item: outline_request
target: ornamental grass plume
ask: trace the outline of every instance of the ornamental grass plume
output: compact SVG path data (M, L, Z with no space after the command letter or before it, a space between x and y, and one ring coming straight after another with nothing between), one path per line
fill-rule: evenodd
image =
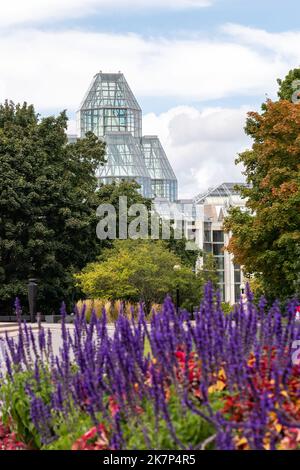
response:
M121 307L113 334L109 332L105 307L99 316L93 309L87 322L85 305L75 310L74 326L67 328L65 305L61 310L61 346L58 354L54 356L51 334L41 327L37 337L31 328L21 321L18 339L6 338L6 361L7 375L0 389L0 399L5 397L7 410L13 416L13 404L7 395L7 383L11 388L20 373L25 374L25 385L31 419L44 447L60 442L63 431L72 436L82 423L82 437L75 435L70 447L79 448L85 441L89 429L93 429L93 438L88 444L99 448L118 449L152 448L193 449L205 447L207 442L216 449L264 449L297 448L299 442L294 430L300 428L300 367L292 362L294 341L300 339L300 330L295 321L296 301L289 302L284 313L277 302L268 309L265 298L255 305L251 291L247 285L247 303L240 302L229 315L225 315L221 306L220 295L209 282L205 287L205 296L192 322L187 311L177 312L170 297L166 298L162 307L152 314L148 324L142 304L129 315Z

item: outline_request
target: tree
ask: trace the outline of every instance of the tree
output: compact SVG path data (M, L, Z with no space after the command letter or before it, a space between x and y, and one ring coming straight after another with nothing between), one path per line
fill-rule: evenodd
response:
M95 213L97 205L95 169L104 162L105 144L90 133L84 138L73 144L68 144L66 135L67 119L64 111L57 117L48 117L40 120L33 107L26 104L20 105L7 102L0 106L0 296L0 311L9 311L16 296L20 296L26 305L27 283L30 276L38 279L38 309L44 313L57 308L62 300L69 301L74 294L74 284L73 273L80 269L99 254L99 241L96 237L95 230L97 221Z
M112 204L117 210L119 203L119 197L123 196L127 197L127 201L128 207L134 204L144 204L149 211L151 208L151 199L144 197L139 191L140 187L138 183L134 181L128 181L124 180L116 183L116 181L110 184L105 184L101 185L97 192L99 202L103 203L107 203Z
M175 232L172 228L170 239L166 241L168 248L176 254L180 259L183 264L191 268L195 268L196 263L198 258L200 254L200 250L187 250L186 248L187 240L183 234L182 234L181 238L175 238Z
M116 211L117 227L117 233L118 235L119 219L119 197L127 197L127 206L128 208L134 204L143 204L146 208L148 212L149 232L150 237L150 213L152 209L152 200L144 197L139 193L140 186L134 181L122 181L120 182L114 182L111 184L102 185L97 192L99 204L108 203L113 205ZM186 244L187 240L182 233L175 235L175 230L171 224L170 231L170 239L165 241L168 248L180 258L180 262L194 269L200 251L194 250L186 250ZM134 217L128 217L128 224L129 224ZM114 244L108 241L106 246L111 246Z
M276 102L267 101L264 105L261 113L249 112L245 130L247 134L251 136L254 141L252 148L240 154L236 162L244 164L246 177L250 187L241 189L241 195L247 199L246 206L248 210L244 212L238 208L233 208L225 223L225 229L233 232L228 248L234 255L237 262L244 266L246 274L254 273L264 290L271 298L278 297L283 300L295 294L299 277L299 260L298 256L300 243L300 106L284 98ZM294 78L300 71L288 75L287 81L282 81L279 93L283 98L290 97L291 89L289 85Z
M80 287L86 295L95 298L105 298L113 301L119 299L124 300L145 302L148 312L152 303L161 303L168 293L174 295L177 286L180 290L182 301L188 301L192 303L199 303L201 295L202 279L194 274L188 266L182 266L178 272L174 270L174 265L180 265L180 258L170 251L164 242L157 240L153 241L137 240L116 240L113 249L105 249L98 262L89 264L76 277Z
M204 283L211 282L214 288L214 289L218 289L218 285L219 279L217 271L217 266L216 262L212 253L204 253L203 256L203 264L201 268L201 274L203 278Z
M277 83L278 83L280 87L279 88L278 95L281 100L285 100L292 101L294 93L298 91L299 93L300 91L300 68L296 68L296 69L291 70L287 75L284 80L278 79L277 78Z
M123 180L118 182L114 181L110 184L102 184L97 191L98 204L110 204L114 207L116 215L116 238L119 238L119 222L122 215L120 212L124 207L120 208L119 199L126 197L127 199L127 204L125 209L127 217L127 228L132 220L136 217L132 216L128 216L127 210L134 204L141 204L145 206L149 215L151 208L151 199L144 197L139 191L140 187L138 183L134 181L129 181ZM114 243L114 240L106 239L106 246L112 248Z

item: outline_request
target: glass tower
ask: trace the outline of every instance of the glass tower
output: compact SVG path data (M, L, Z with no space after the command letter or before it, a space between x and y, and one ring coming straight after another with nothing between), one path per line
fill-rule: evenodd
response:
M109 183L113 181L136 180L141 186L140 192L146 197L162 197L172 201L177 200L177 180L158 137L154 136L142 136L142 111L125 78L122 73L100 73L95 75L77 113L78 121L78 132L80 137L84 137L87 132L91 131L98 137L104 139L106 143L107 161L104 166L100 167L96 173L100 184Z
M142 111L137 101L127 83L123 74L98 73L94 77L92 82L82 102L78 113L79 117L80 136L84 136L86 132L91 131L98 137L105 137L108 132L122 132L127 131L137 138L142 138Z

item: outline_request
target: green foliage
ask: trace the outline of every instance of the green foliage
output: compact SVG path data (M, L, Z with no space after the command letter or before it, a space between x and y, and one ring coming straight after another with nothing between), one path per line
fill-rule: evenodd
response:
M139 191L140 187L138 183L134 181L125 181L115 182L109 184L101 185L97 192L98 204L111 204L114 208L116 212L116 231L117 239L119 236L119 223L120 219L124 214L119 212L124 208L120 208L119 201L119 197L126 197L127 199L126 211L125 215L127 219L127 230L130 223L135 217L133 216L128 216L127 209L135 204L143 204L147 209L150 214L151 207L151 199L142 196ZM113 247L113 240L106 239L106 247Z
M119 232L119 221L120 217L119 208L119 197L127 197L127 208L135 204L142 204L146 207L148 212L149 234L151 233L150 220L150 212L153 208L151 207L152 201L151 199L143 197L139 191L140 187L135 181L122 181L120 182L113 182L112 184L102 185L97 192L99 204L107 203L112 204L116 211L116 215L117 235ZM180 259L183 264L191 267L194 268L199 254L199 250L186 250L186 239L182 233L176 233L172 225L170 226L170 239L164 241L169 250L175 253ZM127 215L128 225L136 217ZM111 247L114 242L107 240L107 246Z
M277 78L277 83L278 83L280 87L278 93L279 98L283 100L287 100L290 101L292 100L292 96L295 90L293 87L293 82L296 80L300 80L300 68L296 68L289 71L287 75L284 80L278 79Z
M81 411L70 403L70 410L68 414L56 413L53 417L53 430L58 438L50 444L42 446L42 450L71 450L73 443L93 426L93 423L91 418L88 414Z
M218 287L218 282L219 280L217 270L217 265L214 257L213 254L209 253L204 253L203 260L203 264L201 268L201 272L203 279L204 284L210 281L215 289L219 288Z
M179 303L180 307L186 309L191 312L193 311L193 307L199 307L200 301L201 301L204 283L203 278L200 273L195 274L195 272L188 266L181 265L180 270L174 272L170 277L170 288L169 292L174 295L177 287L179 290Z
M175 238L175 231L171 226L171 234L170 239L165 241L168 248L176 254L180 259L183 264L191 268L195 268L196 262L200 253L200 250L187 250L186 248L187 240L182 234L181 238Z
M169 251L165 243L158 240L152 241L130 240L115 241L113 249L104 251L98 262L89 264L81 273L76 276L79 286L88 297L101 298L106 298L110 300L122 299L137 302L141 300L145 302L148 312L152 303L161 303L167 292L173 296L178 285L182 299L190 303L198 304L201 296L202 279L194 274L188 266L181 266L180 271L174 271L174 265L180 265L181 261L173 252Z
M134 181L123 181L119 182L114 182L111 184L101 185L97 191L97 195L100 203L108 203L113 205L117 210L119 205L119 197L127 197L127 203L128 207L134 204L144 204L149 211L151 207L151 199L142 196L139 191L140 187L139 184Z
M227 315L230 314L232 310L232 307L229 302L222 302L222 310L226 316Z
M40 120L33 107L26 104L18 105L8 102L0 106L0 242L0 312L9 311L16 296L20 296L26 305L28 277L38 278L38 309L44 313L57 309L62 300L70 301L75 294L74 287L73 273L93 259L99 251L99 242L95 235L96 220L95 211L97 206L95 169L104 161L105 147L92 133L88 133L85 138L68 145L66 136L67 118L64 111L57 117L49 117Z
M124 431L124 435L128 450L132 450L136 449L143 450L151 449L164 450L172 450L178 446L174 439L165 419L161 417L157 417L152 403L145 402L143 406L144 413L138 414L127 422ZM214 434L214 427L202 418L191 412L188 408L184 407L179 396L171 390L171 394L168 403L168 412L178 438L186 447L191 446L194 448L201 443ZM213 442L208 448L213 449Z
M50 375L45 367L41 379L39 389L36 388L37 384L33 377L33 372L29 371L23 372L16 371L13 376L13 380L7 377L7 380L0 385L0 400L2 404L1 409L2 418L4 423L8 424L13 423L14 430L24 443L28 444L32 448L40 449L41 445L41 437L38 431L32 422L30 415L30 399L26 391L26 386L30 386L37 394L40 397L46 402L50 401L51 386Z
M138 412L134 415L124 417L121 410L121 419L124 420L123 433L123 437L126 443L126 450L133 450L137 449L142 450L153 449L170 450L176 448L177 445L164 418L156 415L152 402L145 399L140 405L142 412ZM184 445L193 447L201 444L215 432L214 427L205 420L183 406L180 397L171 388L168 403L168 411L177 436ZM67 416L57 414L53 419L53 427L55 434L58 438L50 444L43 446L42 449L47 450L70 450L75 441L93 427L94 424L88 414L80 411L74 406L70 411ZM216 393L212 400L212 409L215 411L220 410L223 404ZM110 426L99 413L97 416L98 422L103 423L108 430ZM214 443L212 442L205 448L210 449L214 449Z
M300 232L300 109L299 105L283 99L276 102L269 101L265 104L262 113L249 113L245 132L253 138L253 148L240 154L237 163L243 163L249 187L241 189L242 196L247 198L247 212L243 212L238 208L232 208L225 224L225 229L232 231L233 235L227 248L234 254L236 262L243 265L245 274L254 274L258 284L271 300L277 297L283 301L299 291L299 266ZM298 73L292 70L287 81L281 83L280 96L287 98L287 86Z

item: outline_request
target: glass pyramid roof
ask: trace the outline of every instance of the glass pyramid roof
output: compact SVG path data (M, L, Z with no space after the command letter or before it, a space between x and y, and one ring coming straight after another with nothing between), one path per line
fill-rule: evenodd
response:
M241 194L240 193L238 189L239 186L249 187L250 186L244 183L223 183L211 188L210 188L205 192L198 195L194 198L194 202L196 203L200 203L204 202L207 197L228 197Z
M122 73L103 73L101 72L95 75L89 88L80 106L80 110L87 109L93 109L101 107L122 107L129 108L141 111L140 107L125 78Z
M129 131L136 137L141 137L142 133L142 111L125 78L122 73L101 73L95 75L91 84L81 104L78 114L78 118L80 129L80 136L83 137L87 131L92 131L99 137L105 136L107 132L116 131Z

